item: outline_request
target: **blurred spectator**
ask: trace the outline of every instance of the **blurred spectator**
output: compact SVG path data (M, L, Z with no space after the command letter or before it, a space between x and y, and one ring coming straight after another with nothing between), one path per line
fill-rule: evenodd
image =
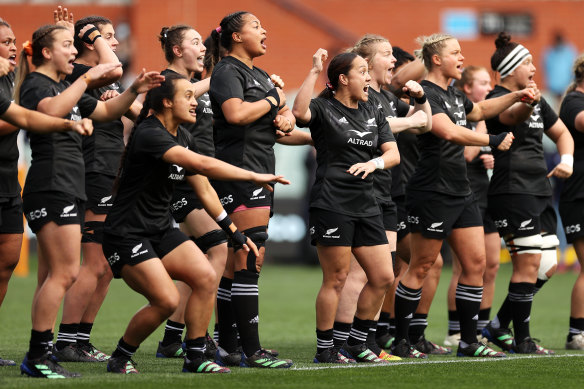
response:
M544 62L544 74L546 87L549 92L553 94L555 99L558 100L554 103L559 103L559 100L572 80L572 65L577 55L577 51L573 45L567 41L561 32L556 32L554 36L554 40L553 44L545 49L543 58Z

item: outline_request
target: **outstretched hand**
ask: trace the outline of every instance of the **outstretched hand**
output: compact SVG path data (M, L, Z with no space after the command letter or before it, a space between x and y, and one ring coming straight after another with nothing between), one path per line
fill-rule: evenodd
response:
M113 70L117 68L122 66L121 63L115 63L111 62L113 63L100 64L93 67L86 72L86 76L91 80L95 80L103 78L107 74Z
M283 177L285 176L280 175L266 174L258 173L254 173L254 178L251 180L257 185L266 188L268 191L273 192L273 188L271 184L279 183L284 185L288 185L291 183Z
M139 75L133 83L131 87L138 94L145 93L152 89L160 86L165 79L165 77L158 72L154 71L148 72L143 68Z
M53 12L54 24L65 27L70 30L73 35L74 33L74 18L73 13L68 11L68 9L63 7L59 5Z

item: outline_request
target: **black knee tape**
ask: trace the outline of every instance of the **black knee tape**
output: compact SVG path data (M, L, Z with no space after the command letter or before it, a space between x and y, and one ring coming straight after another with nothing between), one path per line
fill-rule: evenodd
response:
M94 243L103 244L103 228L104 222L100 221L86 221L84 224L84 229L82 234L82 238L81 243Z
M211 248L217 246L224 243L228 241L227 234L222 230L218 229L216 230L212 230L197 238L191 238L204 254Z
M267 230L267 226L258 226L242 231L244 235L254 242L258 250L262 247L264 247L266 242L268 238ZM250 251L247 257L247 270L256 273L258 273L256 269L256 257L254 253Z

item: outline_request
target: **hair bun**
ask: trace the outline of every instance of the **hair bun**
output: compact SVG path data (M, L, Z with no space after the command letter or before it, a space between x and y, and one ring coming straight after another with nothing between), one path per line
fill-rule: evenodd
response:
M495 41L495 45L497 49L503 48L508 45L511 40L511 36L508 33L504 32L500 32L498 36Z
M169 27L164 26L166 27L162 27L159 38L160 42L164 45L165 44L167 39L167 35L169 28Z

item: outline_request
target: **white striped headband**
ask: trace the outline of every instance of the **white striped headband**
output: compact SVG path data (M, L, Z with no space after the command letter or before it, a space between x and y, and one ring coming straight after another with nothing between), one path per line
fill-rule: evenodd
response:
M515 70L527 57L531 55L529 51L522 45L518 44L501 62L497 69L500 74L501 79L505 78Z

